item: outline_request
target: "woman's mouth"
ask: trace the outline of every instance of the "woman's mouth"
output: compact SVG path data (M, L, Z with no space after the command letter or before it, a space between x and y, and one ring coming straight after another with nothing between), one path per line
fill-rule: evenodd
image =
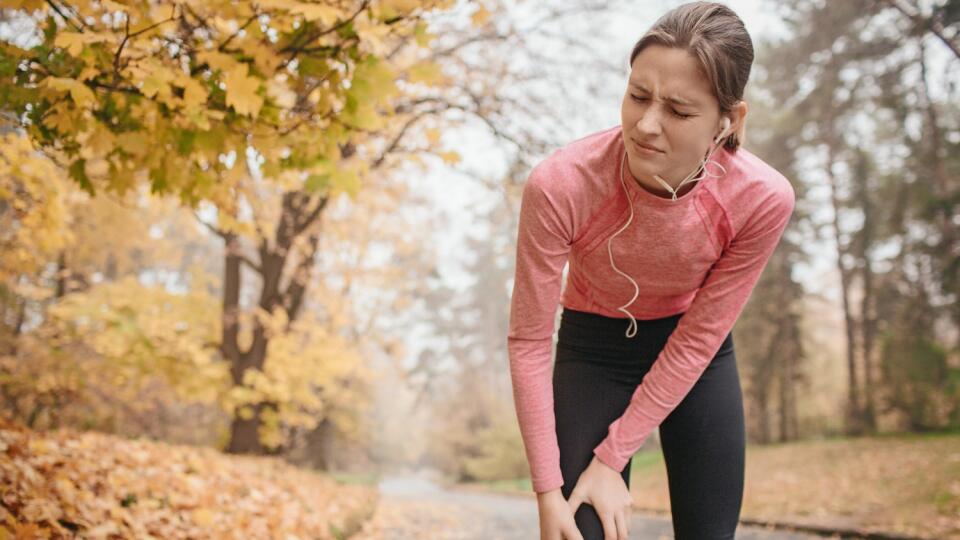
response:
M641 153L645 155L656 155L663 154L663 151L651 146L647 146L633 140L635 149L636 149Z

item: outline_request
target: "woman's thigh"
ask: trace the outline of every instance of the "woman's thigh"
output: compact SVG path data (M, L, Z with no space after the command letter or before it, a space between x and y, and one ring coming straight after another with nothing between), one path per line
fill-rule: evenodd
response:
M744 486L745 456L745 432L742 396L732 339L729 335L714 358L691 390L661 424L659 430L662 449L667 470L675 540L710 540L733 539L740 513Z
M586 362L562 361L555 365L553 374L554 394L554 407L561 468L564 481L561 491L565 499L569 498L580 476L593 459L593 450L607 435L608 426L624 412L631 398L632 390L609 379L603 368ZM601 522L594 508L589 503L583 503L573 515L584 540L600 540L604 538ZM631 462L628 461L621 474L628 487Z
M569 498L580 476L594 457L593 450L607 437L609 425L625 412L635 391L680 319L682 314L651 320L638 321L638 331L633 338L626 338L627 319L618 319L565 309L561 320L553 376L555 417L561 467L564 483L561 489L564 497ZM581 504L574 517L585 540L603 539L602 525L594 508L588 504ZM628 460L621 474L628 488L632 460Z

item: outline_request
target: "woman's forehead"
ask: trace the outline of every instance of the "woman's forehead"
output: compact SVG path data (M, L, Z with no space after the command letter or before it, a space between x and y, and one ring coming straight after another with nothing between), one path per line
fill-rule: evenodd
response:
M657 93L680 104L703 105L709 102L712 95L708 80L704 75L698 60L685 50L655 45L650 45L641 51L632 62L629 85L638 90Z

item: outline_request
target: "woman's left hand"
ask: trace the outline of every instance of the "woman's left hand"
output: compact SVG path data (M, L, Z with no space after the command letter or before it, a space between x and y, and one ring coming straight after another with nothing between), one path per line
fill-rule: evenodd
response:
M631 506L633 501L628 488L620 473L602 462L595 455L586 470L580 475L568 501L573 515L584 501L593 506L599 517L604 531L604 540L628 540L629 536Z

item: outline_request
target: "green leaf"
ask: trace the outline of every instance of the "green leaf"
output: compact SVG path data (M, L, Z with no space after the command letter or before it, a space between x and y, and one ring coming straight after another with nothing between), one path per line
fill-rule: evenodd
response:
M308 176L304 184L304 189L310 193L315 193L327 188L329 185L330 174L317 175L319 174L313 174Z
M80 187L91 196L95 196L95 191L94 187L87 176L85 170L85 159L76 159L70 166L68 170L70 176L79 183Z
M352 198L356 197L360 187L360 179L356 171L340 168L331 173L331 186L334 191L346 192Z
M182 154L187 154L193 150L195 142L197 138L197 132L190 130L177 130L175 133L175 140L178 152Z

